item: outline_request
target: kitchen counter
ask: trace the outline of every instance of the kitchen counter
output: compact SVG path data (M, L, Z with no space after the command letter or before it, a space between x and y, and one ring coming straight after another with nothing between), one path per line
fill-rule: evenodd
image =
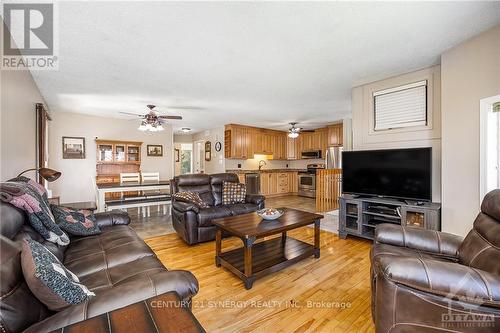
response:
M231 173L243 174L248 173L270 173L295 172L305 172L308 170L304 169L298 169L286 168L284 169L263 169L259 171L259 170L239 169L232 169L226 170L226 172Z

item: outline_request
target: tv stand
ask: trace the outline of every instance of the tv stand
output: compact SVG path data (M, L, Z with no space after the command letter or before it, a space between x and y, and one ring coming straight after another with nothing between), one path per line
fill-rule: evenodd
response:
M383 223L389 223L406 226L410 226L439 231L441 230L440 211L441 207L439 203L391 199L387 198L373 197L367 197L351 195L344 195L339 198L340 207L339 212L339 237L345 239L347 235L351 235L373 240L376 225Z

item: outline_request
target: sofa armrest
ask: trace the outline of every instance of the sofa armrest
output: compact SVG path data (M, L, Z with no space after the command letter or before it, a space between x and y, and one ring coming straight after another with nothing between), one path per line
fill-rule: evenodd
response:
M176 210L183 213L188 211L192 211L196 213L200 212L199 211L199 209L195 204L174 200L172 203L172 207Z
M422 251L449 257L456 258L458 254L458 249L463 240L463 238L459 236L447 233L413 227L404 227L390 223L377 225L375 232L375 242L409 248Z
M245 200L246 203L257 204L255 205L260 205L265 202L265 197L261 195L253 194L247 194Z
M116 210L112 211L98 213L95 213L94 216L96 220L97 225L100 227L106 227L116 225L128 225L130 222L130 218L128 214L128 213Z
M402 285L424 292L451 299L459 300L464 302L496 307L500 307L500 277L493 274L453 262L439 260L409 257L397 257L390 255L383 255L375 258L373 265L374 272L378 276L382 275L387 280L397 284Z

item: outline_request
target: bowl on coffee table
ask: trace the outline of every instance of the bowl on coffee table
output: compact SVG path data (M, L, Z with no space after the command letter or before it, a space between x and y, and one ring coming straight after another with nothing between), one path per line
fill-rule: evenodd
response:
M284 213L285 212L281 209L268 208L264 208L257 211L256 212L260 217L266 220L273 220L277 219L283 215Z

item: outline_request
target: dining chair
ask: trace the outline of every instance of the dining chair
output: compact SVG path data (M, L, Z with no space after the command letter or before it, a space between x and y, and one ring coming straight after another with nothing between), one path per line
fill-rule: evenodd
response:
M143 182L146 181L160 181L160 173L158 172L141 172L141 178ZM162 203L158 203L157 208L159 212L160 210L160 206L163 206L163 212L164 216L167 213L168 209L168 204ZM155 190L157 191L144 191L145 196L152 195L160 195L163 193L159 190ZM148 206L147 209L147 215L149 218L150 214L150 206Z
M140 181L140 173L136 172L138 173L120 173L120 183L132 182L139 183ZM145 207L139 207L138 210L139 216L142 212L143 217L145 216L146 210L145 212ZM121 198L123 201L124 197L124 192L121 192Z
M120 173L120 183L127 182L140 182L140 173Z

